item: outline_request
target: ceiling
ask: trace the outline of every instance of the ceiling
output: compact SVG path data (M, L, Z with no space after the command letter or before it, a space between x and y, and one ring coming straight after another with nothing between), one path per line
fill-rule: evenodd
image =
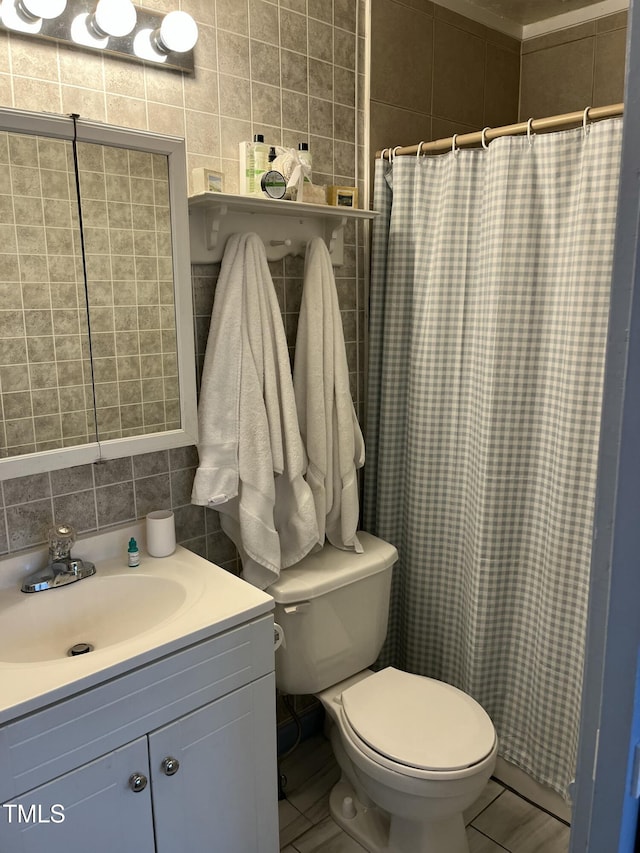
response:
M601 0L468 0L471 4L500 17L508 19L522 26L588 7L597 4L602 5Z
M521 40L525 40L607 16L628 9L629 0L434 0L440 5Z

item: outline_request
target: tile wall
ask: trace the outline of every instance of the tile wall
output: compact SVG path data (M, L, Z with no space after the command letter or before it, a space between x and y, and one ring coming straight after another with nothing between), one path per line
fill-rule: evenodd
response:
M101 440L179 428L179 404L167 162L163 156L86 143L77 146L81 193L96 410L94 404L75 171L71 142L3 132L0 136L0 278L3 292L0 307L0 456L10 456L95 442L96 422Z
M115 124L185 137L189 170L203 165L224 172L228 192L237 189L237 143L261 131L269 142L290 145L309 138L316 181L361 185L369 164L363 164L364 0L181 0L181 8L195 16L201 33L192 77L0 33L0 106L68 113ZM512 122L518 119L521 49L519 42L425 0L372 0L371 150ZM142 517L153 508L174 508L179 542L233 571L239 570L235 549L220 529L217 512L190 505L190 493L197 460L196 448L182 448L0 482L0 556L43 543L51 520L69 520L85 533ZM575 82L567 109L621 100L625 15L609 17L572 32L532 40L522 45L522 117L564 111L565 78ZM362 415L365 368L365 295L362 235L347 228L344 266L336 270L354 397ZM289 259L271 266L292 352L301 292L303 266L300 259ZM218 265L192 267L198 378L204 355ZM141 5L163 12L175 7L174 0L145 0ZM296 708L303 710L305 697L296 697ZM288 715L279 707L280 720Z
M309 139L315 182L354 185L362 175L364 56L364 0L182 0L179 7L195 16L201 33L195 54L195 75L189 76L0 32L0 105L38 111L75 112L88 119L185 137L189 170L204 165L224 172L227 191L237 188L238 143L261 131L268 142L295 146L299 140ZM238 569L235 551L220 529L217 513L190 504L190 491L198 455L193 447L14 479L0 483L0 554L12 553L43 542L51 519L65 519L87 532L144 516L150 509L172 507L176 513L177 537L182 544L233 570ZM347 228L344 266L336 271L355 400L361 405L364 368L364 266L361 234ZM289 259L271 266L290 345L294 346L303 270L301 259ZM218 266L196 266L192 272L199 367L202 363ZM139 5L166 12L177 6L175 0L147 0Z
M98 436L105 440L176 429L180 426L177 350L172 261L168 168L166 156L88 143L78 145L78 158L92 352Z
M0 104L27 109L78 113L90 119L185 136L189 169L204 165L224 171L228 190L236 188L238 142L262 131L268 141L294 145L301 138L310 138L316 179L353 184L362 174L364 47L364 0L183 0L181 6L198 20L200 34L193 77L0 33ZM377 0L372 5L371 148L414 142L516 120L518 111L520 43L425 0ZM566 108L553 86L564 91L568 68L585 70L566 109L621 99L626 18L622 12L564 32L526 42L522 48L522 115L552 113ZM70 506L74 495L90 491L94 494L95 528L90 510L84 528L89 530L142 514L137 505L139 467L129 458L122 480L129 498L112 517L96 499L105 485L99 472L59 494L58 475L39 475L49 484L41 494L27 482L4 484L0 512L0 553L18 550L44 540L36 519L43 516L29 504L50 500L50 514L54 513L54 498L64 494ZM347 262L337 272L354 396L361 409L363 400L365 315L364 262L361 236L353 229L347 236ZM290 343L294 342L303 266L298 258L271 266ZM192 269L199 366L202 361L217 268L203 266ZM190 524L180 531L180 538L202 551L216 524L194 508ZM147 0L146 7L167 11L173 5L167 0ZM177 463L167 456L157 463L168 477ZM167 500L178 509L185 494L170 492ZM544 68L554 68L545 84L539 83ZM217 560L214 539L205 552ZM192 454L191 462L174 470L191 470L196 461ZM21 517L32 519L23 527Z
M521 42L425 0L377 0L372 5L371 66L371 148L373 152L388 146L405 145L511 123L531 117L540 117L623 101L627 12L619 12L570 28Z
M14 133L0 133L0 456L11 456L86 443L96 438L88 357L87 316L79 246L79 230L71 143L62 140L37 138Z
M517 120L518 110L520 47L519 41L426 0L377 0L372 4L371 65L371 152L390 146L407 145L477 130L485 126L498 126Z
M520 117L523 120L531 116L553 115L583 109L587 106L603 106L623 101L627 14L623 11L554 33L524 41L522 47Z

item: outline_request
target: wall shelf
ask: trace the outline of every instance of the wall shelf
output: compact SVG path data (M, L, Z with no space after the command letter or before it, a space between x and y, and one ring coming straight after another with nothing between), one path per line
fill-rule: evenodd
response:
M256 232L265 244L267 258L271 261L279 260L288 255L304 255L306 244L314 236L321 236L327 243L334 265L342 265L343 258L344 227L349 220L371 220L378 214L373 211L220 193L202 193L189 198L191 253L192 263L206 263L219 262L222 258L227 238L233 233Z

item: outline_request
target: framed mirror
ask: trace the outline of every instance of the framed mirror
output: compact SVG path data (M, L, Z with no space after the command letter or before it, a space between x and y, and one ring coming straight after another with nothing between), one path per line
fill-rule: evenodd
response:
M0 474L3 478L195 443L197 425L185 151L183 140L65 117L2 109L0 117Z

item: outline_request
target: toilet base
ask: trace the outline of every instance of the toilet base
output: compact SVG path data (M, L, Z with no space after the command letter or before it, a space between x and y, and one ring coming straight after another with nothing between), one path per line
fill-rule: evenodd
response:
M364 806L358 800L353 788L343 776L331 790L329 803L331 816L342 829L359 843L370 853L470 853L462 815L457 815L445 821L439 821L428 824L421 824L397 818L392 823L387 815L375 807Z
M366 807L359 801L353 788L343 776L331 790L329 799L330 813L334 820L345 832L356 840L370 853L384 853L388 852L389 823L388 817L375 807ZM345 815L344 803L347 798L351 798L355 810L355 814L352 818Z

